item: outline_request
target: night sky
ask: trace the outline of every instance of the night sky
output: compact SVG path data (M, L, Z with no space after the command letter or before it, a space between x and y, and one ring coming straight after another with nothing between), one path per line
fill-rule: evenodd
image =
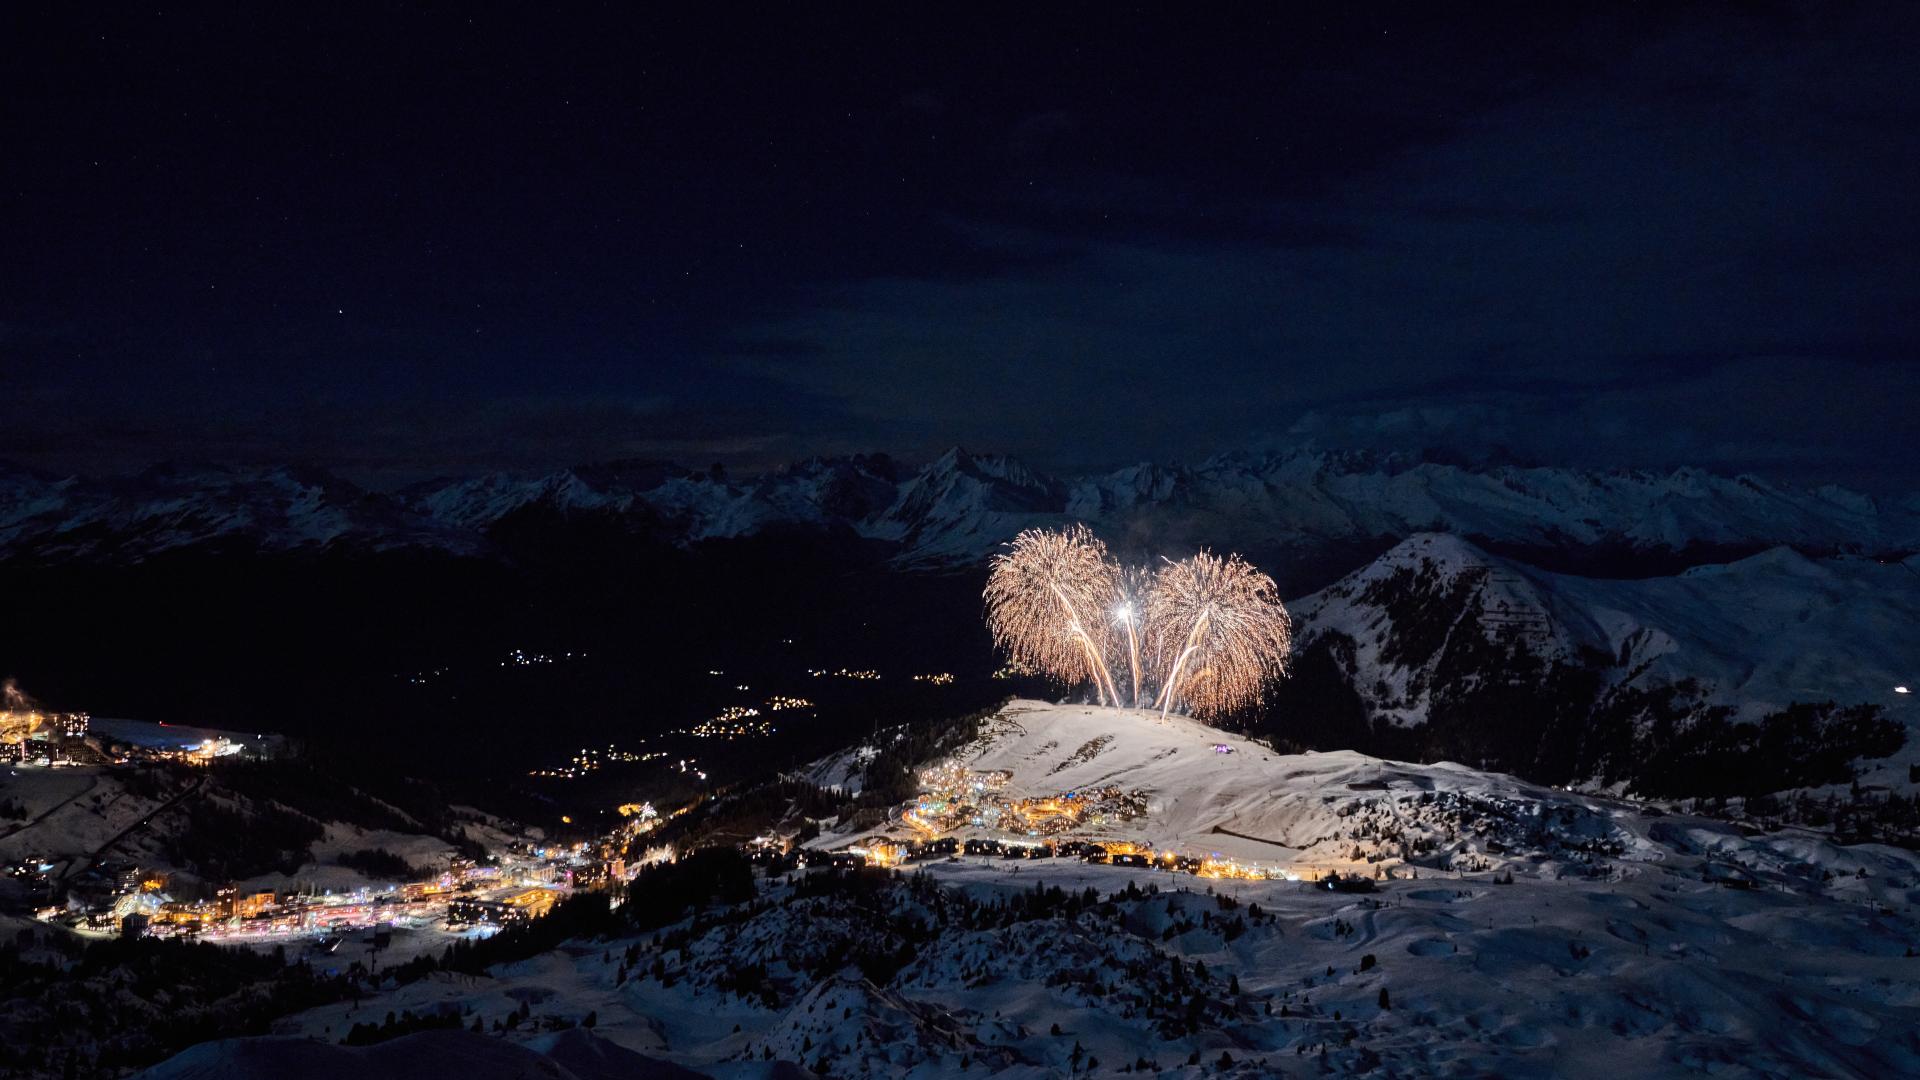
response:
M1920 212L1920 6L1791 5L1616 5L1577 17L1558 5L1275 8L1246 22L1140 14L1117 7L773 5L693 21L675 4L466 13L279 4L195 9L10 4L0 16L0 458L54 471L125 472L164 459L317 463L374 484L490 468L541 469L628 456L756 469L812 454L884 449L911 460L957 443L1064 470L1315 443L1607 467L1688 464L1896 492L1920 487Z

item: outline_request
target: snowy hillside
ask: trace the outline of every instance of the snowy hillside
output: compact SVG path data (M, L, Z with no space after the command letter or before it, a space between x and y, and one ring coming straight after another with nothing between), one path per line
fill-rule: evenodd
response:
M1241 1077L1373 1072L1383 1075L1905 1075L1920 1067L1920 996L1912 990L1920 856L1870 844L1843 848L1801 830L1762 831L1551 790L1454 765L1420 766L1344 754L1286 756L1183 720L1163 725L1148 715L1019 701L961 750L921 764L950 779L963 770L1017 798L1110 787L1146 792L1144 814L1058 835L1243 852L1274 873L1254 881L1056 858L961 855L906 864L903 873L856 877L817 868L759 876L742 898L682 910L629 902L633 928L492 967L485 979L444 973L281 1021L277 1034L332 1039L367 1013L453 1014L508 1044L542 1039L531 1031L594 1019L596 1037L724 1078L790 1075L794 1064L831 1077L1065 1076L1082 1072ZM711 859L656 868L633 889L685 889ZM1296 879L1337 863L1364 873L1369 889ZM822 838L819 847L870 841L852 829ZM954 838L993 834L968 824Z
M1787 543L1816 551L1909 552L1920 547L1920 500L1882 502L1834 487L1806 490L1688 469L1665 473L1443 464L1412 457L1297 452L1259 457L1222 455L1195 467L1143 464L1083 477L1052 478L1012 458L953 450L908 475L883 455L814 459L753 479L644 461L590 466L531 476L495 474L420 484L395 494L374 493L314 470L162 468L115 482L52 478L17 469L0 470L0 555L53 559L132 558L175 548L231 542L273 551L408 547L484 550L489 529L530 511L610 517L652 537L685 544L794 527L847 532L893 545L903 565L944 565L979 561L1022 528L1084 520L1123 550L1155 554L1208 546L1292 557L1334 547L1369 546L1426 531L1444 531L1509 547L1569 552L1671 552L1720 547L1753 549Z
M1018 701L987 723L980 739L947 761L973 775L993 775L1001 800L1040 799L1112 789L1145 795L1144 812L1136 818L1107 817L1066 834L1078 839L1123 841L1178 855L1223 857L1304 878L1358 868L1370 874L1377 859L1352 859L1358 823L1374 821L1372 810L1395 792L1425 795L1418 809L1394 811L1393 824L1408 845L1449 832L1444 825L1468 807L1482 820L1496 821L1516 806L1520 833L1532 833L1544 816L1564 825L1569 851L1596 842L1627 844L1632 840L1587 800L1450 764L1407 767L1349 751L1282 755L1261 744L1188 718L1138 711ZM1458 837L1454 855L1473 859L1485 850L1482 841ZM953 836L1010 836L991 826L968 826ZM898 819L886 832L903 840L916 839L916 829ZM845 839L829 834L813 844L830 849Z
M230 1080L241 1077L272 1077L278 1080L320 1080L348 1075L359 1080L402 1080L456 1069L465 1080L610 1080L697 1080L698 1074L625 1049L577 1028L523 1044L493 1040L461 1030L424 1031L364 1047L348 1047L306 1039L246 1038L204 1043L138 1074L144 1080Z

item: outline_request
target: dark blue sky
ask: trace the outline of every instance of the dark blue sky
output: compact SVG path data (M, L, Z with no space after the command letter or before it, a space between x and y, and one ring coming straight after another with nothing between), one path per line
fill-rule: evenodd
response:
M1633 8L1574 16L1527 7L1288 9L1246 19L1143 16L1117 7L859 9L820 4L694 20L646 4L472 15L289 6L0 13L0 457L57 470L120 471L161 459L309 461L372 480L638 456L755 468L815 453L884 448L913 458L957 442L1063 469L1299 443L1442 449L1596 466L1691 464L1895 490L1919 488L1920 394L1920 78L1920 8L1813 4Z

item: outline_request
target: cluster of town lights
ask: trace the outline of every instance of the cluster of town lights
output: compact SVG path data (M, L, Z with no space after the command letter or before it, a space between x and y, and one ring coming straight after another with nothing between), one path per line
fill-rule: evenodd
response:
M572 779L579 778L611 764L634 764L666 759L670 754L666 751L636 752L621 750L611 743L603 750L583 748L569 760L568 764L559 768L530 770L528 776L539 778Z
M923 859L943 856L980 855L990 857L1076 857L1103 864L1186 873L1208 880L1297 881L1302 879L1291 869L1240 861L1216 852L1201 856L1186 855L1170 850L1154 850L1150 845L1126 841L1072 842L1059 844L1013 840L972 840L963 845L954 840L911 842L872 838L842 850L873 868L894 868Z
M881 677L877 671L865 669L855 669L841 668L836 670L816 669L808 669L808 674L813 678L832 677L842 678L858 681L878 681Z

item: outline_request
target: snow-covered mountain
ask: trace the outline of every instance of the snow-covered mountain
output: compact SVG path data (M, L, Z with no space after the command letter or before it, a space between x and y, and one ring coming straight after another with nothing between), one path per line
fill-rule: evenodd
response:
M1885 561L1851 554L1812 558L1782 546L1731 563L1698 565L1670 577L1603 579L1548 572L1494 554L1452 535L1420 533L1332 585L1289 605L1296 624L1293 677L1280 684L1270 726L1312 745L1350 745L1423 758L1446 755L1561 783L1614 782L1647 794L1756 793L1848 782L1853 778L1899 791L1912 788L1920 758L1920 708L1910 692L1920 651L1920 557Z
M1377 714L1402 724L1424 722L1438 671L1472 639L1473 648L1520 646L1549 661L1603 664L1617 684L1657 685L1693 679L1706 700L1735 706L1749 718L1797 702L1902 703L1893 688L1913 681L1920 650L1920 555L1899 562L1846 554L1814 559L1782 546L1731 563L1696 566L1676 575L1641 579L1601 579L1547 572L1490 553L1453 535L1420 533L1339 582L1289 605L1302 649L1328 633L1352 639L1356 684Z
M948 452L902 484L886 510L858 525L864 534L898 542L916 559L932 561L973 561L1022 529L1037 524L1052 524L1062 519L1066 494L1061 482L1040 475L1013 458L973 455L956 448Z
M1838 488L1802 489L1687 469L1666 473L1459 465L1408 457L1310 452L1213 458L1196 467L1143 464L1078 478L1049 477L1012 458L953 450L908 475L882 454L813 460L749 480L657 463L614 463L531 476L498 473L415 485L398 493L377 493L313 469L160 467L131 478L95 482L0 468L0 557L136 559L173 548L231 544L273 552L420 547L484 553L491 529L526 513L606 517L656 539L685 545L794 528L838 531L891 545L902 565L933 566L976 562L1024 527L1084 520L1123 550L1147 555L1208 546L1283 556L1333 547L1378 546L1424 531L1445 531L1506 549L1644 552L1762 548L1784 544L1819 552L1904 553L1920 548L1920 497L1888 502Z

